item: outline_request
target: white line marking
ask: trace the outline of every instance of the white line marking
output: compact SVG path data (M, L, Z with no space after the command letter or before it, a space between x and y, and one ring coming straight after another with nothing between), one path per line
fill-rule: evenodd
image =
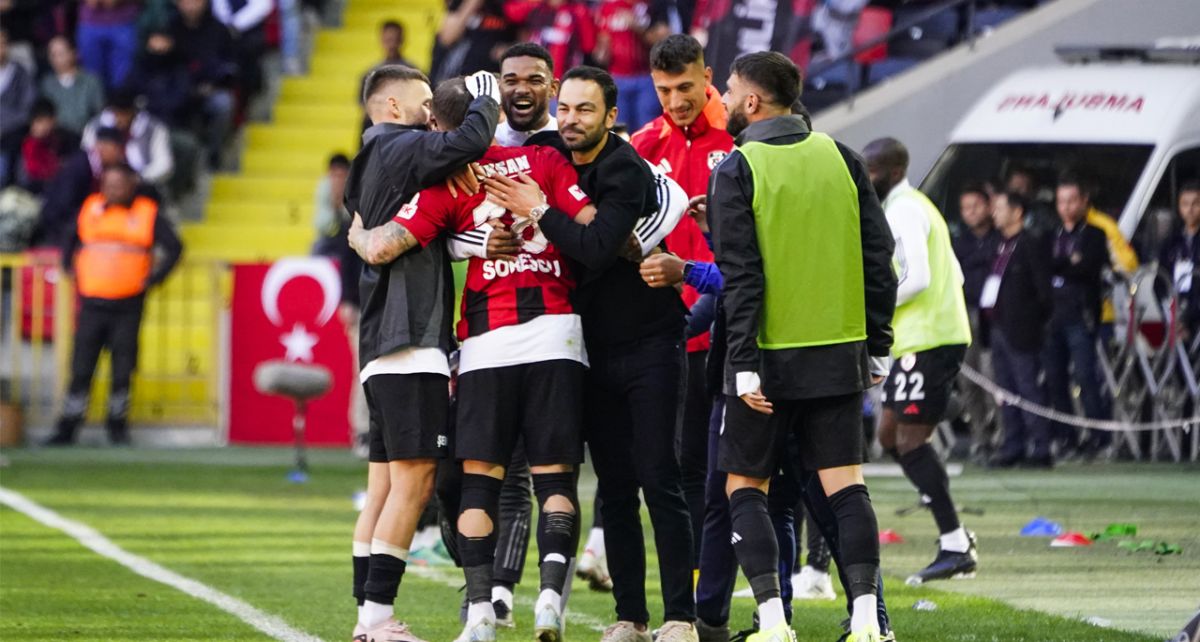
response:
M63 532L97 554L113 560L140 575L176 589L192 597L205 601L231 614L270 637L287 642L321 642L321 639L294 628L278 617L259 610L245 602L221 592L209 586L171 571L149 560L126 551L89 526L66 518L36 503L13 491L0 487L0 502L42 524Z
M464 583L462 576L456 573L448 573L441 568L428 566L421 566L413 564L407 568L407 572L427 580L441 583L449 587L457 589L461 588ZM568 621L591 629L595 631L604 631L608 624L597 618L586 613L573 610L568 606L566 617ZM532 607L534 602L523 596L515 596L514 601L516 605Z

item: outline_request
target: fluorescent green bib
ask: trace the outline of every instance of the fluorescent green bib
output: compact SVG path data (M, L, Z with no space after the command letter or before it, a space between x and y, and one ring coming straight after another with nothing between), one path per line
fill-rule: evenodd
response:
M910 198L918 203L928 220L930 232L927 238L927 249L931 278L929 286L915 297L896 309L893 322L895 337L892 353L894 357L929 350L940 346L969 344L971 340L970 326L965 304L962 271L953 250L946 222L934 204L919 190L914 189L902 194L899 198Z
M865 302L858 191L838 147L828 135L814 132L802 141L789 145L771 145L755 141L738 147L752 169L754 186L753 206L757 236L765 278L765 292L757 344L761 349L776 350L863 341L866 337Z

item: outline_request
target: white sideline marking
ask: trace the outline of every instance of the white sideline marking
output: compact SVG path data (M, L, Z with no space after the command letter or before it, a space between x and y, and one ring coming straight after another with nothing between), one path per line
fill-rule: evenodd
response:
M169 586L197 599L207 602L232 615L272 638L288 642L322 642L321 639L294 628L278 617L259 610L245 602L221 592L207 585L169 570L149 560L126 551L89 526L69 519L28 499L19 493L0 487L0 502L42 524L63 532L97 554L115 561L139 575Z
M408 567L406 571L424 579L444 584L449 587L458 589L462 587L464 582L461 575L448 573L439 568L413 564ZM569 605L564 617L568 622L578 624L596 631L604 631L608 624L597 618L588 614L572 610ZM534 607L534 602L522 596L514 596L515 605Z

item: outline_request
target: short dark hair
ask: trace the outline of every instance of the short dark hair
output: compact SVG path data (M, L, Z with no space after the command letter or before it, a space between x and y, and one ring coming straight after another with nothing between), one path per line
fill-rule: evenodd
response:
M423 72L404 65L394 64L378 66L370 72L364 82L362 101L364 105L385 86L395 81L415 80L429 84L429 79Z
M990 195L983 181L970 181L963 186L959 193L960 198L967 194L979 194L985 202L990 201Z
M554 64L552 56L546 48L538 44L531 42L524 42L511 45L501 56L499 62L500 66L508 59L518 57L530 57L539 59L545 62L549 70L553 72L554 68Z
M1177 192L1180 194L1191 191L1200 191L1200 179L1189 179L1182 182Z
M1078 170L1072 169L1068 169L1059 174L1057 185L1058 187L1069 186L1073 186L1077 188L1081 196L1090 200L1092 193L1092 185Z
M466 86L465 80L461 77L446 79L439 84L433 93L431 112L439 127L442 131L455 129L461 125L465 118L473 99Z
M704 49L694 37L684 34L672 34L654 45L649 54L650 66L652 70L662 71L671 74L678 74L683 72L687 65L698 61L703 68L704 62Z
M119 161L107 165L103 168L102 173L106 173L110 171L117 171L125 175L130 178L134 179L138 179L138 174L129 163L123 161Z
M603 93L606 112L616 106L618 97L618 89L612 77L608 72L596 67L581 65L571 69L562 77L563 84L568 80L581 80L593 82L599 85Z
M392 29L399 30L403 37L404 32L404 27L402 23L393 19L382 21L379 28L380 32L386 31Z
M33 104L30 117L31 120L44 117L56 118L57 114L57 110L55 104L47 98L39 97Z
M1006 190L1001 193L1006 199L1010 207L1020 209L1023 215L1029 211L1030 203L1029 199L1020 193L1013 190Z
M339 168L342 169L347 169L350 167L351 163L347 155L338 151L330 157L328 164L329 169Z
M114 127L108 126L98 127L95 138L97 143L102 142L109 142L121 145L125 142L124 136L119 130Z
M123 111L137 111L137 94L128 89L118 89L111 92L107 101L107 108Z
M781 53L768 51L747 53L737 57L731 65L731 73L738 75L741 79L754 85L769 95L770 102L790 108L801 95L801 73L793 62Z

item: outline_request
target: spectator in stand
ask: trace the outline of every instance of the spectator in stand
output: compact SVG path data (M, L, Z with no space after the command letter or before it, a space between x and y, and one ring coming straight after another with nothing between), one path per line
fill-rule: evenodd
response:
M27 131L32 108L37 94L31 75L25 67L10 58L8 50L8 37L6 32L0 28L0 115L0 186L7 186L14 177L10 175L14 169L24 136Z
M313 254L338 258L343 248L350 250L346 240L351 218L343 201L345 185L349 174L350 162L346 155L337 153L330 158L326 175L319 180L315 194L313 224L317 233L317 239L312 250Z
M237 76L237 67L233 54L233 40L228 31L211 13L207 0L176 0L178 14L171 22L168 28L177 50L183 57L189 76L192 106L200 105L199 114L193 113L192 126L202 132L201 138L207 146L208 162L212 169L220 166L222 147L232 131L236 101L233 90Z
M190 108L190 80L185 62L176 49L174 41L165 29L150 33L144 47L136 60L134 73L127 87L129 91L144 97L146 111L173 129L183 127Z
M953 241L953 248L964 275L963 289L973 338L983 336L980 315L980 301L984 286L992 270L1001 237L994 227L991 199L983 183L970 183L960 192L960 212L964 228ZM994 435L992 430L995 407L990 396L979 387L962 378L964 409L969 417L972 437L971 453L974 459L985 460L990 454L990 446ZM990 358L982 341L973 341L967 349L964 364L986 375L990 372Z
M604 0L598 8L598 23L599 31L594 56L597 62L607 66L618 87L618 122L624 123L630 131L637 131L646 123L658 116L661 110L657 99L653 82L649 76L648 55L648 30L651 25L648 2L639 0Z
M267 49L265 27L266 20L273 10L273 0L212 0L213 15L223 24L230 29L234 39L234 56L241 74L240 81L244 96L248 98L257 95L263 86L263 77L260 60Z
M67 130L79 135L88 121L102 110L104 103L103 85L97 76L79 67L76 48L66 36L55 36L48 45L48 57L52 71L43 76L40 83L40 93L55 105L58 125Z
M108 91L123 86L132 68L138 48L137 21L140 9L140 0L84 0L80 4L76 39L84 65L101 79Z
M46 186L44 201L33 243L62 247L73 228L73 222L87 196L99 190L99 180L104 167L125 162L125 141L121 132L111 127L100 127L96 132L94 144L88 150L78 149L63 162L59 170Z
M79 144L78 136L57 126L55 105L45 98L39 98L33 107L28 134L22 144L21 157L17 180L22 187L36 194L41 194L45 186L58 172L63 162Z
M1073 405L1068 385L1071 374L1079 388L1085 414L1090 419L1107 419L1107 403L1100 384L1096 346L1105 294L1103 272L1111 263L1104 231L1088 222L1089 199L1086 190L1077 176L1065 173L1060 179L1056 194L1056 205L1061 223L1053 235L1052 260L1054 305L1043 355L1043 364L1050 401L1056 410L1072 413ZM1069 456L1079 447L1078 428L1055 423L1054 436L1062 445L1061 454ZM1083 445L1082 454L1093 457L1104 444L1099 439ZM1048 461L1039 460L1038 464L1050 465Z
M1164 278L1174 283L1179 299L1181 321L1179 328L1181 338L1190 344L1200 330L1200 279L1195 275L1200 263L1200 188L1200 180L1185 181L1179 188L1178 205L1178 214L1182 224L1176 233L1171 235L1163 245L1158 258L1159 269ZM1166 289L1158 285L1157 290L1160 297L1166 295Z
M556 79L560 79L566 71L585 62L585 57L590 57L596 46L597 32L596 25L586 3L581 0L509 0L506 4L506 13L513 22L522 25L528 39L543 46L551 53Z
M1038 382L1040 367L1039 353L1043 340L1046 322L1054 306L1050 266L1047 260L1051 253L1041 239L1025 229L1024 217L1029 205L1025 197L1015 192L997 194L994 204L994 220L1002 239L988 276L987 293L981 303L982 313L989 319L987 339L990 344L996 384L1034 403L1046 405L1046 390ZM1046 418L1006 404L1001 411L1003 423L1003 446L989 464L995 467L1011 467L1026 461L1039 467L1052 465L1050 425Z
M360 81L357 99L361 104L363 91L367 77L373 70L384 65L397 64L412 68L416 68L415 64L405 58L402 53L404 42L404 29L403 24L395 20L388 20L380 24L380 44L383 54L382 59L364 73ZM362 132L372 125L364 110L362 117Z
M505 13L504 0L447 0L447 11L438 32L433 55L432 78L435 84L441 80L482 70L499 72L500 55L515 41L515 28Z
M693 0L649 0L650 27L648 32L648 42L654 44L672 34L690 34L697 2Z
M126 161L138 172L144 182L157 186L163 185L174 169L174 159L171 146L169 129L158 119L145 111L138 108L134 94L124 90L115 92L110 96L107 108L85 126L82 142L84 149L92 150L100 127L114 127L124 136Z

